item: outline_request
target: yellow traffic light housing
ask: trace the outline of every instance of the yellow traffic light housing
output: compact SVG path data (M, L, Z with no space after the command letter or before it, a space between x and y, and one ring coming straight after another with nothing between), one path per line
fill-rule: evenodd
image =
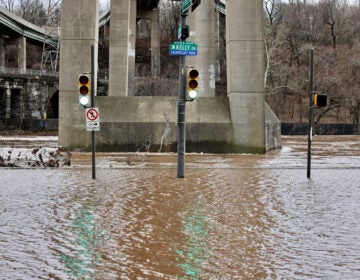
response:
M187 99L188 101L192 101L198 97L198 90L199 74L198 70L194 69L190 69L192 70L188 70L187 75Z
M79 104L85 107L86 107L89 105L90 101L91 87L91 83L90 76L87 74L80 74L78 78L78 88L79 100Z
M318 93L314 93L313 98L313 105L316 107L326 107L327 105L327 95L322 94Z

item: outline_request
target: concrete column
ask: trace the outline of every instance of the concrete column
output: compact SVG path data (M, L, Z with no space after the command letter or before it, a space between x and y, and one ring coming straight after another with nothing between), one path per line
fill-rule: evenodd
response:
M0 68L6 67L5 66L5 58L6 46L5 39L0 36Z
M99 27L99 1L77 0L66 0L61 2L61 12L62 16L61 27L61 47L60 66L59 89L59 145L65 147L88 146L90 143L90 133L86 132L85 121L86 121L84 108L78 103L78 76L82 73L90 73L91 69L91 45L94 45L95 53L95 61L97 61L98 39ZM95 79L93 83L97 80L97 65L95 68Z
M227 80L228 96L230 100L230 110L235 144L251 152L257 152L261 153L265 152L265 122L264 79L264 59L263 24L263 0L226 0L227 30Z
M136 36L137 26L136 22L137 14L137 0L131 0L130 3L130 9L129 30L129 34L128 55L128 96L134 96L135 94L135 62L136 40Z
M146 19L151 20L151 69L152 77L160 77L160 26L159 9L154 9L156 10L144 11L138 11L137 19Z
M151 58L152 76L155 77L160 77L160 24L159 9L157 9L150 12L152 13L151 20Z
M188 21L190 27L191 35L188 40L192 41L198 45L198 55L194 57L189 57L187 65L189 66L193 66L199 70L199 97L215 97L216 68L215 45L216 44L215 40L216 14L214 6L214 0L202 0L201 5L196 8L194 12L189 14Z
M26 70L26 37L24 36L22 36L18 38L18 68L21 70Z
M136 22L136 0L112 0L111 5L110 41L109 46L109 88L108 92L109 96L129 96L134 94L135 61Z

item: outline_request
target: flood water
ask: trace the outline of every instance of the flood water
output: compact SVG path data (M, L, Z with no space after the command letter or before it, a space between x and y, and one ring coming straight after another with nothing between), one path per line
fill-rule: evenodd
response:
M113 153L97 154L97 180L91 180L90 154L73 153L72 167L54 168L0 168L0 279L225 279L360 279L360 136L318 136L313 139L311 180L306 178L307 137L283 137L283 149L263 155L234 155L188 154L186 158L186 178L176 179L177 163L176 154ZM56 139L16 139L0 137L0 154L6 153L8 149L30 149L37 145L56 147Z

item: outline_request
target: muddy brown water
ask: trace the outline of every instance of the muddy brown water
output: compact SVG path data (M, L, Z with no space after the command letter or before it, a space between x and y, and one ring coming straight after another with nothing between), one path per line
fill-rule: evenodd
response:
M212 279L360 279L360 136L318 136L313 139L312 179L306 179L306 137L283 137L283 149L263 155L235 155L187 154L185 179L176 179L176 154L112 153L97 153L97 180L91 180L90 154L74 153L71 167L55 169L4 168L0 170L0 279ZM56 148L56 138L0 138L0 155L10 149L21 149L24 153L37 145Z

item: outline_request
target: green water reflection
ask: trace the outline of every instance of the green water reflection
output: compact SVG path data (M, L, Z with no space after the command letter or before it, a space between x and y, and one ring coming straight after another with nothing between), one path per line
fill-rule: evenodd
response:
M209 249L207 235L208 237L208 226L205 211L200 208L196 208L182 213L181 215L183 230L187 238L183 247L175 250L178 256L177 261L179 261L178 265L184 273L185 276L180 279L189 279L193 280L200 279L203 272L203 269L207 259L212 255Z
M72 223L72 230L76 238L75 239L74 244L76 248L69 256L65 254L61 255L61 261L65 263L66 271L70 276L76 279L94 279L95 275L99 276L96 272L96 267L101 261L101 256L98 249L105 236L104 232L98 227L98 223L99 217L96 213L96 207L92 206L87 206L81 208L76 211L75 217Z

